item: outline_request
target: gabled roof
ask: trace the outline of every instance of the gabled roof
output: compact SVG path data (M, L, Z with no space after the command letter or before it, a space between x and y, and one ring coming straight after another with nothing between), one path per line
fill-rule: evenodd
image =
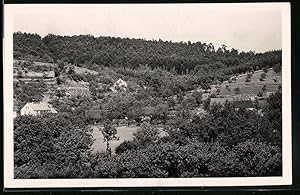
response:
M251 94L240 94L232 96L232 100L235 101L248 101L252 99L255 99L253 98L257 95L253 93Z
M41 78L45 76L46 77L51 78L55 77L55 72L53 71L37 72L31 71L27 73L26 72L25 77L39 77Z
M243 100L239 101L233 101L233 103L234 107L239 108L253 108L255 107L252 102L253 101L247 100Z
M210 105L217 104L223 104L227 101L232 101L232 98L211 98L210 101Z
M127 84L124 80L120 79L119 79L114 83L119 85L122 84L127 85Z
M33 110L38 111L50 111L54 113L57 113L57 111L53 108L51 104L39 102L40 103L27 103L27 105L31 107Z

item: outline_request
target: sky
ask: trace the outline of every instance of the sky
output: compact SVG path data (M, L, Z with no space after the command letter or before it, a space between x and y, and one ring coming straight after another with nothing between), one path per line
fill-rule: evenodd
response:
M177 42L186 41L208 43L213 43L217 49L224 43L228 49L235 48L241 51L250 51L261 52L282 48L282 31L281 16L282 10L280 4L236 4L228 3L226 4L131 4L79 5L5 5L5 12L11 12L13 15L13 30L16 31L36 33L43 37L50 33L58 35L69 35L90 34L96 36L108 36L126 38L142 38L148 40L159 39Z

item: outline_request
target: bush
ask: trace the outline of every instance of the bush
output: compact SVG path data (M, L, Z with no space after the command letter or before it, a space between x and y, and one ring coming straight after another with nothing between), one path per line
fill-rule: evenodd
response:
M29 116L20 116L14 119L14 158L15 178L58 178L81 177L87 177L89 173L89 156L91 147L93 140L90 134L90 130L76 119L69 116L57 114L59 115Z
M240 93L240 89L241 88L237 87L235 88L234 89L235 93L238 94Z
M159 177L163 178L170 177L214 177L259 176L277 176L281 175L281 151L279 147L272 146L265 144L251 141L247 141L239 144L231 149L226 148L217 143L205 143L194 140L190 140L187 144L183 145L172 142L168 142L150 145L146 148L138 150L130 150L119 155L109 158L102 154L96 155L94 162L91 163L95 165L92 170L94 177L103 178L114 178L118 177L125 178L138 178Z
M266 77L266 73L262 73L260 76L260 81L264 81Z
M281 70L281 65L282 64L278 63L274 65L273 68L272 68L275 73L279 73Z

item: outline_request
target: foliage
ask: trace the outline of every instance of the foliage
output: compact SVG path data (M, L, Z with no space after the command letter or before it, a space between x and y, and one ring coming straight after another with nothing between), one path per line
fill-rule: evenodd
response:
M114 178L119 177L123 178L130 177L132 178L137 177L141 178L154 177L193 177L216 176L225 176L229 177L240 176L254 176L277 175L281 175L281 157L279 148L260 143L248 141L240 144L235 148L229 150L217 144L199 142L191 139L188 144L184 145L177 144L173 142L168 142L150 145L146 148L135 150L130 150L119 155L107 158L100 154L96 155L94 164L95 164L92 177L103 178L103 177Z
M101 131L103 135L104 139L104 140L107 144L107 148L106 149L109 155L111 156L111 149L109 145L109 142L113 140L117 140L120 139L116 136L117 132L117 129L114 127L113 126L110 122L107 122L104 126L103 130L102 128Z
M40 80L41 81L34 82L30 82L26 83L22 81L18 81L17 83L14 83L14 97L18 102L20 105L21 106L22 106L29 102L38 102L42 100L43 96L47 90L46 86L44 82Z
M14 121L14 154L15 174L15 178L52 178L87 177L90 167L88 156L92 142L92 138L89 133L89 129L78 123L74 123L68 115L58 114L59 115L31 116L19 116Z
M70 36L60 36L50 34L43 38L35 34L14 33L14 59L27 60L21 67L19 77L37 61L56 63L55 72L56 79L62 87L68 80L88 82L88 87L92 97L74 96L66 97L64 90L58 90L55 97L49 101L58 111L58 115L28 116L19 116L14 120L15 160L15 178L37 178L102 177L106 178L127 177L199 177L210 176L216 177L251 176L274 176L281 175L281 134L282 130L281 101L280 91L266 99L267 104L260 113L255 110L237 109L230 103L210 105L210 98L220 93L220 88L211 88L212 84L218 85L231 77L242 73L247 74L245 82L250 82L254 70L265 69L259 80L265 80L268 66L280 73L281 65L281 51L272 51L263 53L245 52L234 49L229 50L225 44L216 49L212 44L183 42L177 43L159 40L148 41L140 39L127 39L108 37L95 37L90 35ZM29 83L17 82L14 86L14 97L18 102L40 101L48 88L43 82ZM127 140L120 144L112 155L109 144L117 138L116 121L124 120L134 121L140 126L131 141ZM105 123L102 131L108 150L103 153L90 154L90 149L93 141L88 126L90 122ZM111 92L110 88L119 78L127 82L128 86L126 91ZM97 71L97 74L81 74L77 72L79 66ZM85 119L86 111L95 111L93 120ZM210 97L204 100L205 94L211 91ZM198 114L193 113L204 108L205 112ZM236 94L240 93L240 87L234 89ZM162 135L161 128L166 134ZM229 85L225 88L230 91ZM36 69L43 71L42 67ZM206 90L204 94L200 90Z
M260 77L260 81L264 81L266 77L266 73L264 73L266 72L262 73Z
M238 94L240 93L240 89L241 88L237 87L235 88L234 89L235 93Z
M266 91L267 87L266 85L263 85L262 90L264 93Z
M275 64L272 68L275 73L279 73L281 70L281 66L283 66L279 63L278 63L276 64Z
M14 57L17 59L24 59L24 55L30 54L39 61L52 61L52 59L59 64L68 63L74 64L91 68L101 69L101 67L124 67L136 69L142 65L154 69L158 67L162 68L163 70L174 71L180 74L185 74L193 71L197 75L210 75L212 79L217 78L220 82L225 79L223 74L228 75L250 71L255 67L262 68L266 66L273 66L274 64L281 63L281 51L272 51L261 54L255 54L252 52L240 52L233 48L230 52L226 47L222 47L215 51L213 44L209 44L198 42L188 44L187 42L174 43L176 42L158 40L148 41L140 39L126 39L110 37L95 37L90 35L68 36L62 36L49 34L43 38L35 34L16 32L14 35Z

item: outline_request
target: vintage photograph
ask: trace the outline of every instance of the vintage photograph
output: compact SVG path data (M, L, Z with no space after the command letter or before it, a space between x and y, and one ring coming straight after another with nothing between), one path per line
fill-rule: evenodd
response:
M12 64L11 72L12 90L12 108L13 179L87 179L180 178L206 178L263 177L284 177L283 159L287 154L283 154L283 133L291 131L288 126L284 129L283 110L284 67L291 66L283 61L283 9L287 4L242 4L123 4L81 5L10 5L11 20Z

